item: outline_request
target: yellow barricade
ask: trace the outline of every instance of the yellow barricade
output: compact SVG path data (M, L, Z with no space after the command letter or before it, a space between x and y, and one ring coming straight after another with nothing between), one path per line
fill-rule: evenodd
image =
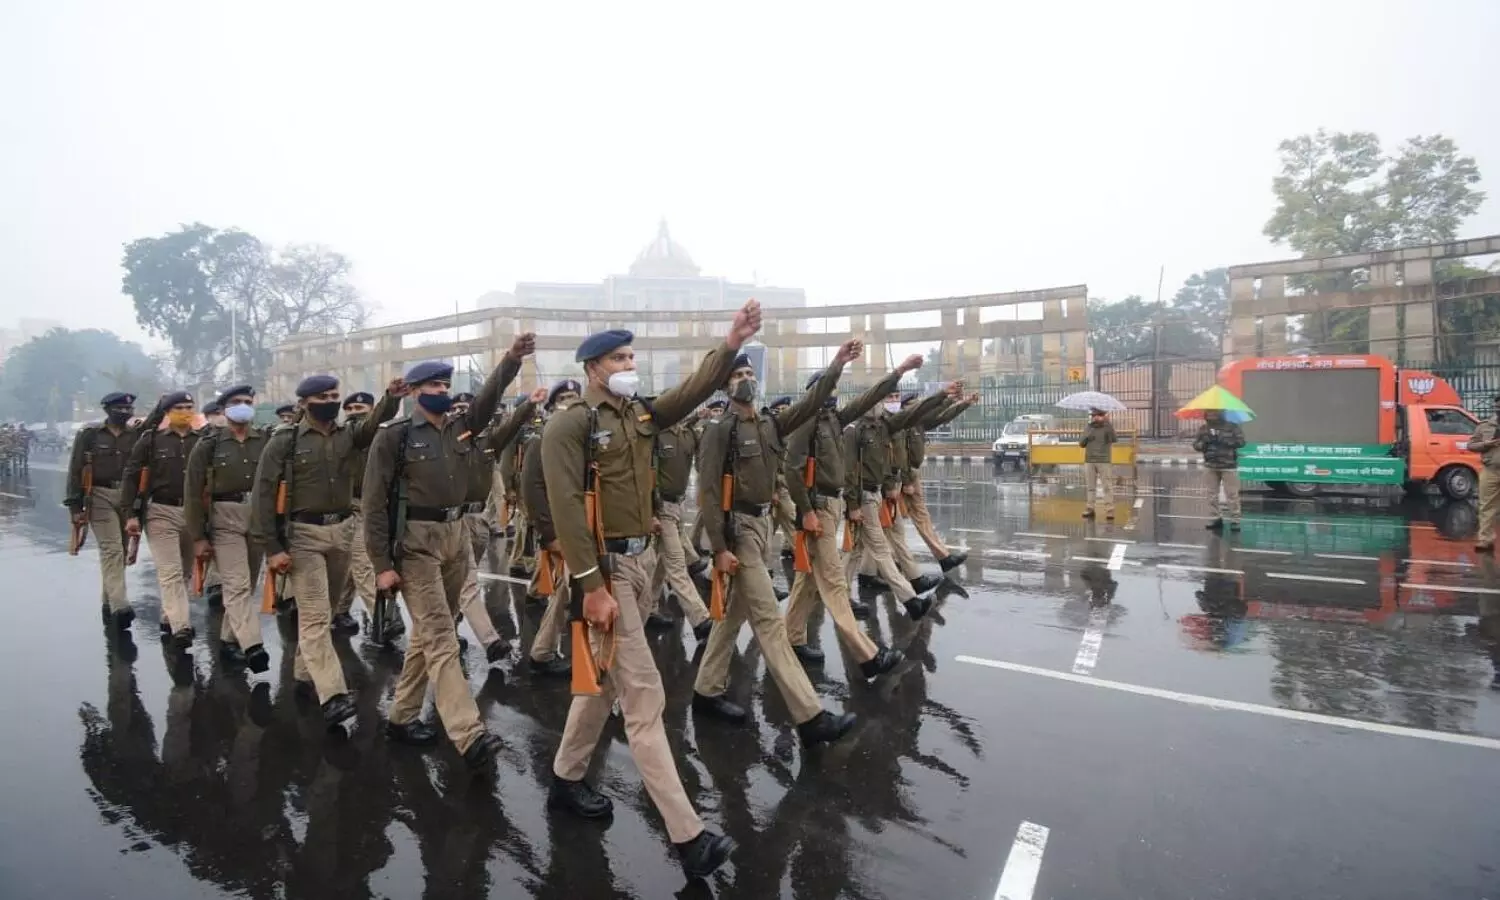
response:
M1082 437L1082 429L1029 429L1029 464L1033 474L1039 466L1049 465L1060 466L1084 465L1086 450L1077 443ZM1139 445L1139 432L1135 430L1117 430L1117 440L1111 449L1111 463L1117 466L1129 466L1132 478L1138 461Z

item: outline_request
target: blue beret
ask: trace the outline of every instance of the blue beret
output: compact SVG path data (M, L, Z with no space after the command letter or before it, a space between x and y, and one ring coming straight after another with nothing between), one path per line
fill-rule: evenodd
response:
M550 408L554 406L559 394L570 391L582 395L582 387L578 381L571 379L561 379L553 384L549 391L546 402L546 407Z
M705 405L709 408L723 408L727 407L727 400L721 396L716 396Z
M292 404L288 404L277 407L274 413L279 416L285 414L290 414L295 412L296 407Z
M212 415L222 413L224 405L216 400L205 404L200 411L205 415Z
M253 387L247 384L242 384L229 387L222 391L218 397L217 404L221 407L228 404L228 401L235 396L248 396L254 399L255 393Z
M470 392L460 392L452 396L452 402L457 403L472 403L475 399L475 395Z
M186 391L177 391L168 393L161 399L160 404L161 408L166 409L179 404L194 402L192 394Z
M769 409L776 409L780 407L791 405L793 399L789 396L782 396L777 398L769 404Z
M913 392L906 392L902 394L900 399L903 404L916 400L919 396L919 392L911 391Z
M364 404L374 406L375 400L371 392L353 392L345 398L343 402L343 408L347 408L352 404Z
M590 335L579 346L575 355L575 360L581 362L596 359L618 348L632 343L634 336L631 331L622 329L611 329Z
M113 392L104 396L100 402L101 407L105 407L119 405L133 405L136 399L135 395L124 392Z
M730 372L742 368L754 368L753 364L748 355L740 352L735 358Z
M454 366L440 361L420 362L407 371L403 378L406 384L414 386L429 381L451 381Z
M299 398L306 398L316 394L337 389L340 381L334 376L325 374L307 376L300 382L295 392Z

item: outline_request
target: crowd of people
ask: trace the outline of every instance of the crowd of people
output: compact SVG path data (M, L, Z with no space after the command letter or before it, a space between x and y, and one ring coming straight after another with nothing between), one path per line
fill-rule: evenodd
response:
M477 394L453 393L451 365L418 363L381 394L345 393L332 375L306 377L272 428L256 427L254 386L232 385L200 410L188 391L165 394L143 420L135 417L135 397L118 391L101 399L105 420L81 430L73 446L66 499L79 545L91 533L99 552L105 624L125 632L134 626L124 577L144 534L157 570L164 644L180 655L192 649L191 598L214 595L222 601L221 662L262 676L272 664L261 634L263 612L296 613L295 688L317 702L331 730L355 716L355 704L334 646L334 637L358 632L353 600L363 601L371 640L394 643L411 627L385 726L390 741L429 747L445 736L475 773L491 772L502 741L485 727L466 680L457 623L466 619L492 664L511 653L484 605L478 567L497 535L506 538L508 576L526 584L539 619L525 665L534 678L570 678L573 698L553 763L548 804L586 818L609 817L613 805L584 778L610 713L622 716L631 752L688 876L705 876L727 860L733 842L705 826L684 790L662 721L665 690L645 632L671 624L677 606L701 647L691 707L704 715L741 723L747 712L726 697L736 638L747 623L806 748L838 741L856 725L854 715L825 710L806 670L825 660L808 642L808 618L817 602L828 608L842 648L867 680L882 677L903 663L902 650L875 642L857 622L872 611L850 588L888 591L913 620L924 617L949 580L922 572L906 543L904 521L909 518L944 574L965 560L942 543L928 513L921 477L926 431L958 417L978 399L955 382L925 397L897 386L922 360L912 355L853 400L840 404L836 391L845 366L863 354L861 341L848 340L799 397L763 402L755 368L740 349L760 329L760 307L753 299L735 314L725 339L682 384L655 397L640 396L630 331L612 330L589 336L576 351L585 376L537 388L505 415L500 402L535 346L532 334L518 336ZM789 592L774 581L781 554L793 561ZM420 718L430 686L438 722ZM689 521L688 493L695 488L697 514Z

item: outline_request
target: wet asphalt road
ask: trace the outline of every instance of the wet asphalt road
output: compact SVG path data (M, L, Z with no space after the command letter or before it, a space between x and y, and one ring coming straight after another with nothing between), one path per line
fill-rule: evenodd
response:
M813 679L827 707L859 712L864 722L845 743L807 755L746 633L730 693L751 705L753 724L735 728L690 714L692 636L661 634L656 649L668 691L668 724L685 782L707 822L739 841L733 860L707 883L685 884L614 723L596 762L597 784L617 803L614 823L604 828L547 812L544 788L567 707L566 683L533 681L512 659L490 673L471 640L468 662L481 713L506 746L497 783L472 782L449 745L425 754L385 743L378 718L394 684L395 659L353 639L340 651L362 709L349 743L325 741L319 717L292 696L289 664L273 665L271 685L257 691L216 664L216 613L194 602L199 640L191 664L173 666L158 644L159 599L148 559L129 573L134 639L121 642L99 625L96 557L67 558L61 473L40 462L27 479L0 483L0 553L9 626L0 631L5 736L0 755L0 897L460 897L993 898L998 892L1041 898L1500 898L1500 571L1473 553L1474 506L1391 496L1285 501L1246 495L1244 532L1220 538L1204 530L1208 508L1196 473L1143 469L1138 493L1122 493L1118 521L1085 523L1077 483L1034 484L979 464L938 466L925 474L939 530L971 556L933 616L913 624L885 597L868 627L911 657L898 673L867 686L840 656L829 620L814 619L829 662ZM488 582L490 610L507 636L529 638L535 619L513 584ZM927 570L937 569L913 530L908 538ZM267 630L278 662L289 632Z

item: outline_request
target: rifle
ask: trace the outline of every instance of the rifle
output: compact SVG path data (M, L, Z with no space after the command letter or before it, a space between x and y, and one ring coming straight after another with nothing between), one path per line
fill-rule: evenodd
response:
M612 663L615 648L612 632L607 632L601 643L601 654L596 656L588 633L589 625L583 614L584 591L580 580L575 577L570 580L569 617L570 621L572 674L571 689L575 695L599 696L602 692L601 683ZM600 572L604 579L606 588L610 586L614 565L610 554L605 552L602 511L598 489L598 464L595 455L593 436L597 429L597 410L590 408L588 412L588 428L585 440L584 497L586 520L595 540Z
M213 461L216 452L219 432L217 430L212 433L207 451L207 463L204 483L200 492L200 507L203 512L203 538L212 544L212 483L214 470ZM206 578L206 562L198 557L195 552L192 587L194 596L202 595Z
M406 485L404 481L404 468L406 460L406 446L410 430L409 425L402 430L398 443L387 508L388 531L390 543L389 551L392 562L398 568L404 545L408 502ZM387 626L393 591L381 589L377 587L371 625L371 639L378 646L383 646L388 641ZM355 539L363 539L363 535L358 535Z
M91 498L93 487L92 452L85 451L84 462L81 475L81 480L84 497L83 511L91 511ZM72 522L68 555L76 556L86 541L87 535L87 521L82 523Z
M151 480L151 460L154 455L156 428L147 433L148 447L143 464L138 476L137 491L131 511L131 518L135 518L141 527L145 527ZM131 566L137 562L140 541L139 534L128 538L126 549L126 565Z
M729 431L723 473L721 477L721 489L720 508L724 515L724 536L726 547L731 549L735 546L736 530L732 514L734 478L733 469L737 454L737 436L738 420L726 415ZM720 570L716 564L710 567L711 581L709 611L710 619L717 621L725 619L731 574Z
M291 508L290 485L293 481L297 427L294 422L289 448L283 463L282 477L277 486L275 501L275 527L283 547L290 551L291 539L291 527L290 512ZM282 605L288 577L286 572L273 572L268 568L263 590L261 613L272 613Z
M795 532L793 544L794 572L812 573L812 568L807 547L807 535L798 522L799 526ZM811 499L814 488L816 465L815 454L811 448L804 467L803 481Z
M863 420L858 426L859 434L856 440L856 458L855 463L856 495L854 499L859 509L863 509L863 479L864 475L863 456L863 442L862 437L865 426ZM851 553L855 547L858 523L848 517L849 513L846 507L846 521L842 551Z

